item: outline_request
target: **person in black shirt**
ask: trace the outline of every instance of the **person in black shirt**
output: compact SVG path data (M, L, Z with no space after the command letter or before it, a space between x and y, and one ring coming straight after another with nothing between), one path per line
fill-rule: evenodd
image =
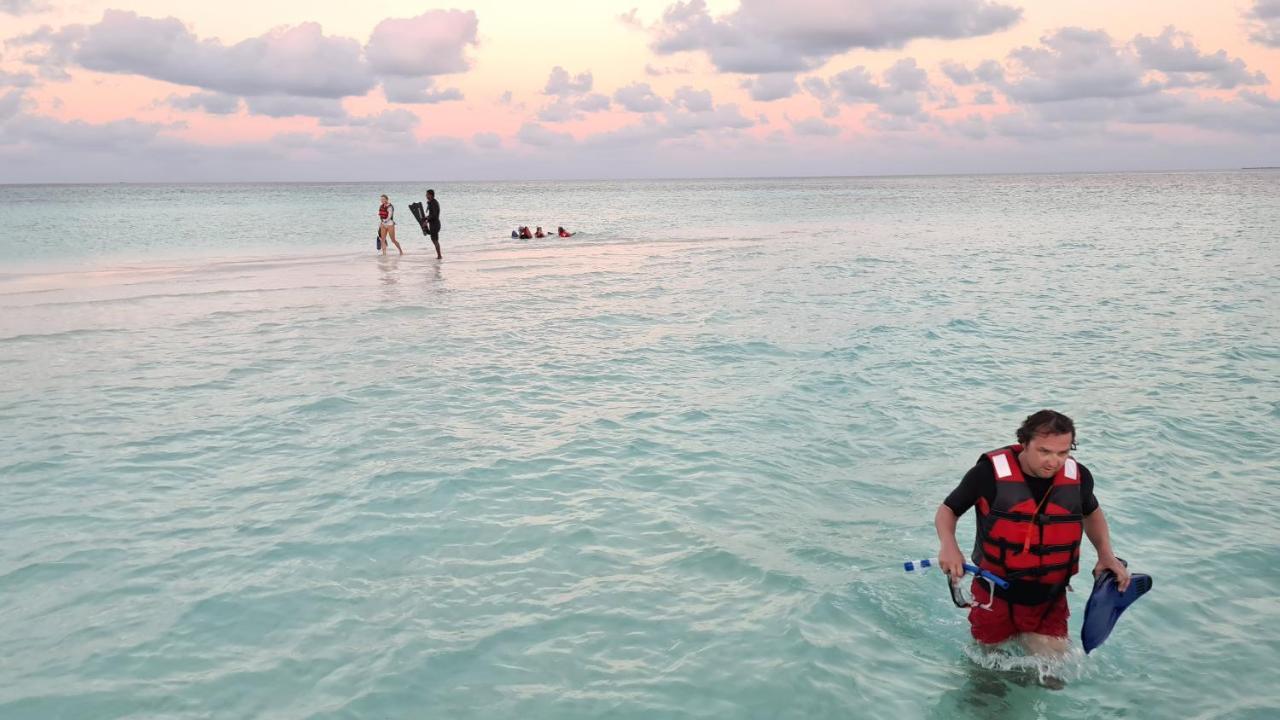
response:
M1018 444L982 455L938 509L934 520L940 540L939 565L954 581L963 577L965 558L954 537L959 517L976 505L979 511L977 537L971 561L1011 581L1009 590L997 590L995 598L989 598L986 584L973 582L974 601L993 601L990 610L974 607L970 611L971 634L979 642L990 646L1015 637L1033 654L1061 654L1067 650L1067 583L1076 570L1081 536L1086 536L1098 552L1095 576L1105 569L1115 572L1121 591L1129 584L1129 572L1112 550L1107 523L1094 494L1094 479L1089 470L1069 456L1075 445L1075 428L1071 418L1051 410L1042 410L1027 417L1017 432Z
M441 229L440 216L440 207L438 202L435 198L435 193L433 189L426 190L427 208L427 229L431 240L436 250L438 259L442 259L441 248L439 242L439 233Z

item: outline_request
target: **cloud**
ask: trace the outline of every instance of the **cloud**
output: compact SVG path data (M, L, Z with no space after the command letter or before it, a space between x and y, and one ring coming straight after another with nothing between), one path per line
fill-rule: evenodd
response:
M469 69L470 64L465 55L467 48L477 44L478 19L474 11L448 10L432 10L412 18L387 18L376 25L365 48L365 55L374 72L382 76L405 77L420 77L459 73Z
M991 105L995 103L995 100L993 90L988 89L978 91L974 96L973 104L982 105Z
M588 71L572 76L562 67L556 66L551 71L543 91L545 95L553 96L554 100L539 112L538 119L547 122L563 122L582 118L584 114L606 110L610 107L609 97L596 93L589 93L593 86L592 72Z
M409 110L398 108L383 111L375 115L350 118L345 125L352 127L367 127L383 133L400 134L410 133L421 124L421 118Z
M659 68L647 63L644 67L644 71L647 76L654 77L676 74L690 74L691 71L686 67L673 67L669 66Z
M841 131L839 127L828 123L819 118L812 117L796 121L791 121L792 128L795 134L805 136L833 137L839 135Z
M9 91L0 97L0 124L18 115L26 103L23 89L14 89Z
M462 100L464 96L460 90L456 88L435 89L435 80L431 77L387 77L382 80L383 92L388 102L410 104L433 104L442 102Z
M826 103L861 104L873 102L882 113L898 117L918 116L923 120L922 98L929 96L931 91L926 72L918 66L914 58L903 58L882 73L882 82L877 82L865 67L859 66L836 74L826 81L816 78L807 78L804 85L810 93ZM825 112L828 117L833 116L835 112Z
M972 84L978 81L973 72L968 69L962 64L951 61L943 61L940 67L944 74L955 84L959 86L964 86Z
M5 124L3 137L10 142L28 143L55 148L60 151L72 150L82 152L122 153L129 155L148 149L156 142L161 131L179 126L140 122L133 119L118 120L99 124L95 124L77 120L66 122L47 117L28 115L19 115Z
M0 13L4 13L17 16L40 13L52 9L49 4L40 0L0 0Z
M1255 0L1251 9L1244 14L1251 28L1250 39L1254 42L1273 48L1280 48L1280 0Z
M356 40L324 35L319 24L307 22L291 27L283 27L228 47L213 39L199 40L176 18L157 19L142 17L132 12L107 10L99 23L89 27L74 56L83 68L105 72L134 74L165 81L245 96L282 94L318 98L335 98L364 94L375 85L374 77Z
M1022 47L1010 52L1012 79L1007 80L1001 88L1006 95L1016 101L1033 103L1054 102L1084 98L1114 98L1131 97L1158 91L1160 85L1144 80L1146 72L1135 55L1116 47L1106 32L1067 27L1041 38L1041 48Z
M32 32L6 40L5 47L38 47L42 49L30 50L22 55L23 62L36 68L41 78L58 81L70 79L70 75L65 70L70 63L76 45L85 34L84 25L70 25L55 31L51 26L43 26Z
M574 143L573 137L567 133L555 132L535 122L526 122L517 132L516 139L523 144L541 148L566 146Z
M1239 85L1258 85L1267 83L1266 76L1262 72L1249 73L1243 60L1230 58L1223 49L1211 55L1201 54L1191 37L1169 26L1158 37L1135 36L1133 44L1144 67L1163 72L1175 85L1184 86L1203 84L1223 89L1231 89Z
M302 97L287 95L263 95L246 97L249 114L278 118L298 116L345 120L348 116L340 98L329 98Z
M697 90L689 86L683 86L675 91L672 100L672 105L690 112L703 112L712 110L714 106L711 92L707 90Z
M239 97L215 92L198 92L185 96L173 95L168 98L167 104L177 109L187 111L201 111L215 115L227 115L236 113L240 110L241 101Z
M795 75L791 73L771 73L773 74L758 75L741 83L741 87L748 90L750 95L753 100L764 102L787 98L799 90Z
M649 84L638 82L616 90L612 98L628 111L640 113L655 112L665 107L666 103L662 98L655 94Z
M35 82L34 77L27 73L12 73L0 70L0 87L21 87L19 88L31 87Z
M617 15L617 20L622 24L628 27L639 29L644 26L638 17L639 8L633 8L625 13Z
M433 76L468 70L467 49L476 44L477 21L474 11L430 11L414 18L387 18L376 25L365 47L352 38L326 36L318 24L309 22L280 28L229 46L214 38L198 38L178 18L149 18L128 11L106 10L100 22L89 26L70 25L56 31L46 27L6 43L44 48L27 54L26 61L41 68L42 76L66 78L65 68L73 63L98 72L130 74L231 95L275 98L281 96L330 99L366 95L380 80L389 102L432 103L463 98L457 89L434 90ZM259 107L278 107L277 99L257 103Z
M949 128L972 140L982 140L989 136L989 130L985 118L980 115L972 114L951 124Z
M589 92L593 86L593 77L590 71L580 73L576 76L571 76L562 66L555 66L551 71L544 89L544 94L560 97L572 96Z
M495 149L501 147L502 143L502 139L498 134L490 132L480 132L474 134L472 140L473 144L480 148L491 149Z
M661 55L689 51L704 52L719 71L752 74L806 71L820 66L830 58L853 49L899 48L912 40L922 38L958 39L985 35L1011 27L1021 16L1020 9L986 0L865 0L861 2L834 2L830 0L793 0L784 4L768 0L742 0L736 12L713 19L704 0L692 0L671 4L653 29L652 49Z

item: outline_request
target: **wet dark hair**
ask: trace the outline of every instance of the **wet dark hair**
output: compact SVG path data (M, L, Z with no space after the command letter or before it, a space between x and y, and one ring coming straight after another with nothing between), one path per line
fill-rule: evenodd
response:
M1050 409L1043 409L1026 417L1022 424L1017 431L1017 439L1020 444L1026 445L1035 437L1041 435L1054 435L1070 433L1072 437L1072 450L1076 447L1076 433L1073 421L1068 416Z
M434 189L428 189L427 191L426 189L426 194L434 197L435 193Z

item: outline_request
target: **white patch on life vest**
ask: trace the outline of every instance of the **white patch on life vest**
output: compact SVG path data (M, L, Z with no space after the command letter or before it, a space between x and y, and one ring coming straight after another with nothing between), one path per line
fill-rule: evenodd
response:
M1069 458L1065 461L1064 468L1064 474L1066 478L1073 480L1078 480L1078 467L1076 461L1073 459Z
M1003 454L998 454L991 457L997 478L1002 479L1007 478L1012 476L1012 474L1007 455Z

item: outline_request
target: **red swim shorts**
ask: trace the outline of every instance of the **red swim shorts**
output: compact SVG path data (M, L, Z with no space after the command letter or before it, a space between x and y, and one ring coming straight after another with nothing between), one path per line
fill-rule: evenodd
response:
M1067 621L1070 614L1065 591L1056 600L1038 605L1010 605L998 597L992 602L990 609L971 607L969 614L972 635L979 643L988 644L1001 643L1019 633L1031 632L1049 636L1066 637L1068 633ZM988 598L987 584L974 581L972 592L975 601L985 604Z

